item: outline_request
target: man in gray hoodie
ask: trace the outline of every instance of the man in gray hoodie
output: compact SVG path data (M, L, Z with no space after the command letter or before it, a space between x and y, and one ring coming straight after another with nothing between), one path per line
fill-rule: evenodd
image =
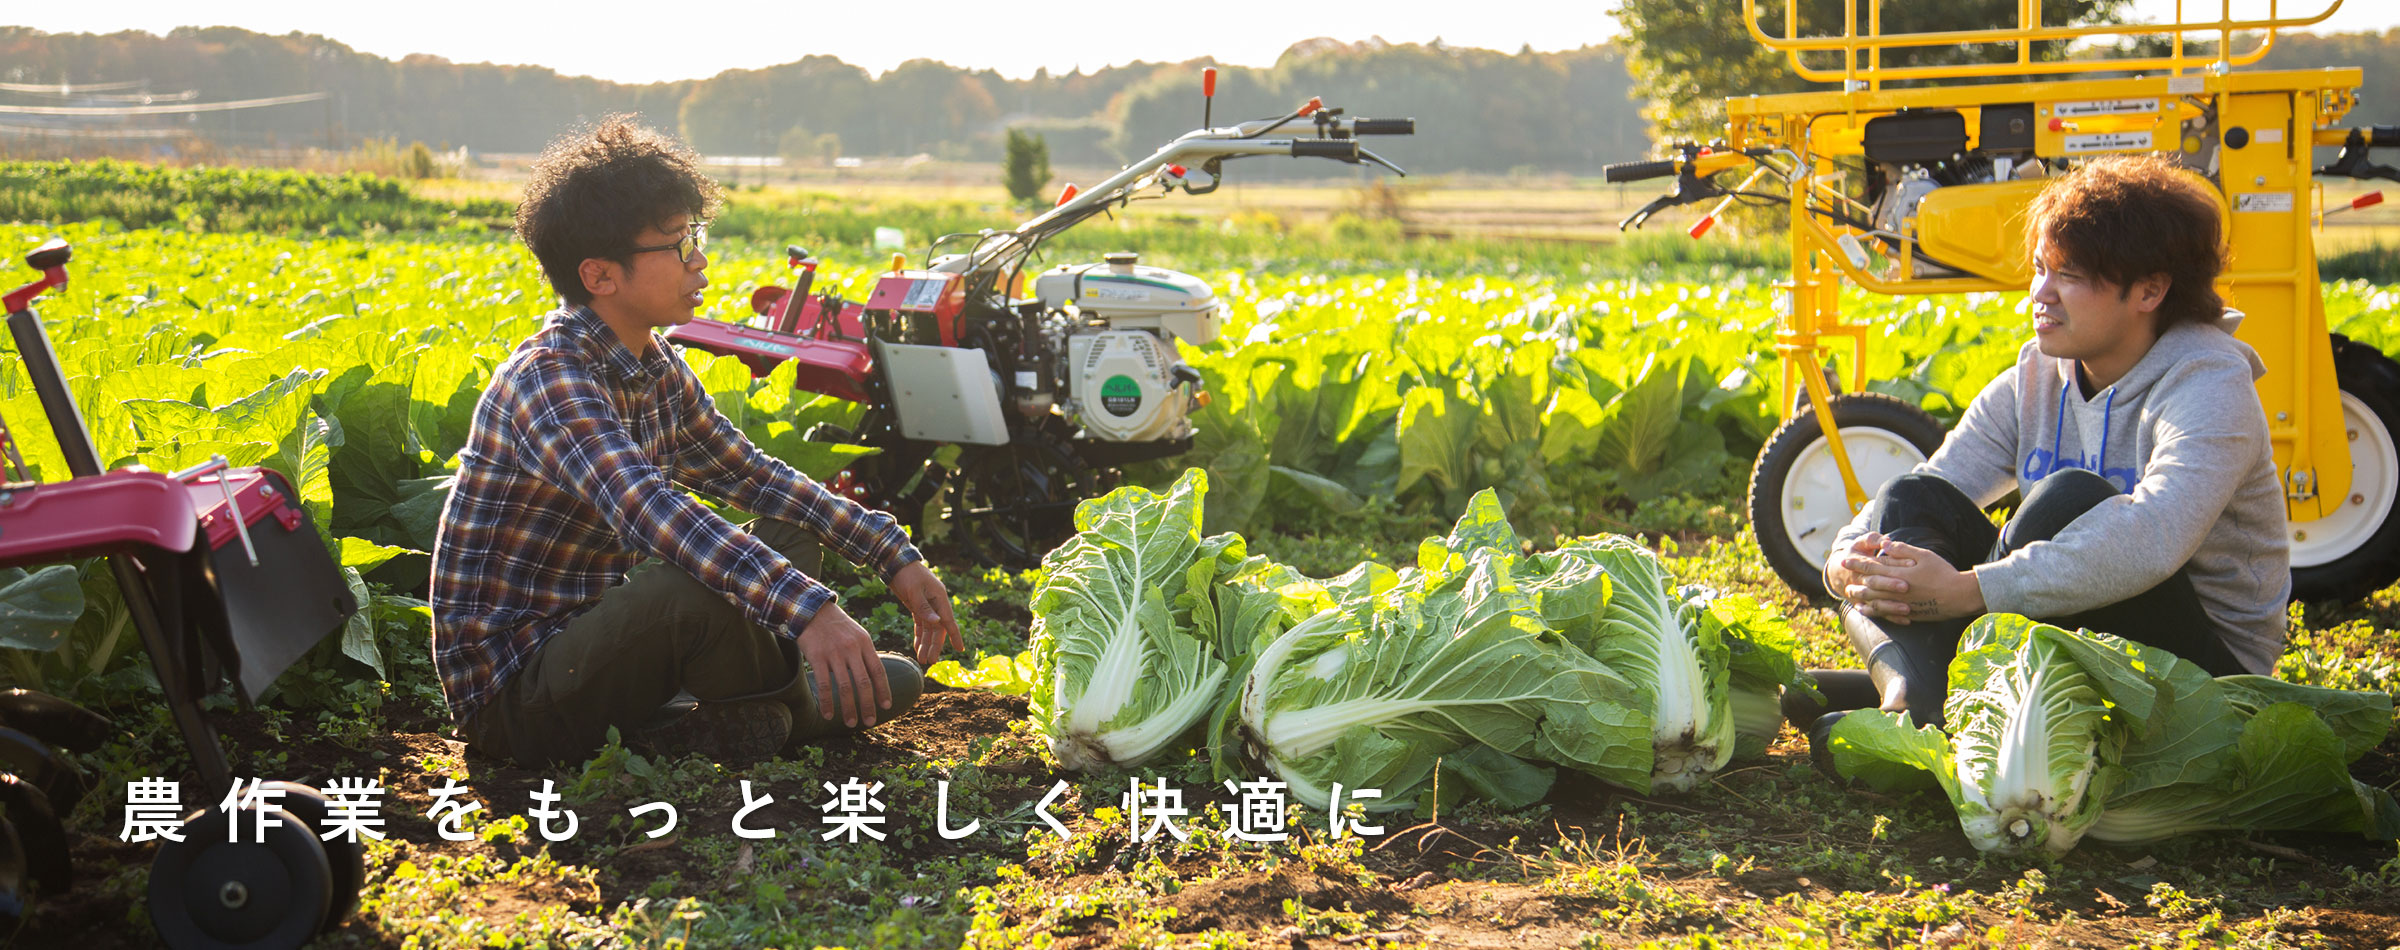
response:
M2035 271L2029 297L2035 339L1980 393L1931 459L1886 486L1837 536L1824 568L1828 591L1841 598L1845 628L1869 670L1819 672L1827 704L1797 699L1786 711L1819 748L1838 710L1870 706L1909 711L1919 723L1941 723L1947 668L1966 625L1986 612L2014 612L2072 628L2088 627L2168 650L2216 675L2271 672L2282 649L2290 578L2285 506L2255 380L2266 370L2251 347L2232 336L2241 314L2227 310L2212 283L2225 264L2219 210L2207 184L2167 160L2145 157L2094 160L2045 188L2028 213ZM1982 510L2016 490L2023 500L2006 527L1994 528Z

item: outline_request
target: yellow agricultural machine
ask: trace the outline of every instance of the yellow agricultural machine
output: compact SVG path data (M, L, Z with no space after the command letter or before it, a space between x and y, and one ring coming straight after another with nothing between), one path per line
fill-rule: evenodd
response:
M1820 568L1833 536L1884 481L1908 471L1939 446L1944 428L1916 405L1864 390L1871 325L1845 321L1838 301L1844 283L1894 296L2026 290L2031 274L2022 213L2046 179L2096 156L2146 152L2173 157L2218 194L2232 254L2219 290L2245 317L2237 331L2270 368L2259 382L2287 500L2296 599L2353 599L2400 579L2400 450L2400 363L2327 330L2315 254L2327 178L2400 178L2400 171L2370 161L2370 148L2400 146L2400 127L2343 128L2363 75L2358 68L2242 71L2270 51L2276 31L2322 22L2340 3L2307 17L2236 19L2227 0L2211 20L2079 26L2043 25L2039 0L2021 0L2014 28L1885 34L1880 0L1846 5L1840 33L1803 34L1796 0L1785 0L1780 36L1763 29L1757 0L1744 0L1745 26L1756 41L1787 54L1801 78L1839 86L1827 91L1728 98L1728 134L1713 146L1678 145L1674 158L1609 166L1609 181L1676 176L1674 189L1626 221L1635 226L1662 207L1714 200L1717 207L1693 226L1695 236L1737 199L1787 205L1792 274L1778 289L1782 424L1761 450L1749 481L1748 506L1764 555L1794 589L1822 596ZM2012 51L1989 62L1886 66L1886 53L1927 46ZM2035 51L2109 36L2143 38L2130 55L2042 59ZM1848 350L1846 393L1828 366L1838 350ZM2317 168L2316 146L2339 146L2337 159ZM2215 39L2204 53L2186 35Z

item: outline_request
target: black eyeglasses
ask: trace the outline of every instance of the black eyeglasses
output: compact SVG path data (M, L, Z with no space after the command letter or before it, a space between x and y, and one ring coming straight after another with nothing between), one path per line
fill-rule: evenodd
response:
M685 234L674 242L648 246L636 246L629 249L628 254L635 254L671 250L675 251L680 263L688 264L693 254L705 247L707 223L697 222L691 224Z

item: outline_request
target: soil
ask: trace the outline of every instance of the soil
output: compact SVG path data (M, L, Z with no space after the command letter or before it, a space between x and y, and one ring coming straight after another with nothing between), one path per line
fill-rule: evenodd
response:
M1396 828L1364 855L1372 881L1331 876L1298 863L1211 878L1192 873L1183 889L1158 900L1175 911L1168 929L1180 933L1220 930L1252 933L1254 946L1359 946L1361 935L1303 935L1292 926L1283 902L1295 898L1311 909L1367 912L1371 938L1463 948L1567 945L1594 931L1609 901L1558 895L1527 884L1451 879L1457 870L1508 864L1567 840L1598 853L1644 845L1616 829L1620 792L1593 785L1556 791L1547 831L1455 825ZM406 721L360 750L309 736L282 744L289 762L282 777L311 783L386 769L386 828L412 856L485 852L508 858L546 846L442 841L424 818L436 780L419 766L429 757L457 758L466 750L441 720ZM13 945L103 950L153 946L148 926L134 922L155 844L125 844L114 838L124 791L102 789L113 800L106 820L71 829L78 886L64 895L44 897ZM2340 886L2342 867L2374 868L2390 858L2392 847L2334 835L2281 835L2254 843L2262 857L2279 857L2278 873L2300 914L2285 928L2310 930L2332 948L2385 948L2400 940L2400 895L2336 907L2309 907L2312 889ZM862 775L919 757L958 757L1025 716L1025 700L978 691L938 690L907 716L857 737L825 744L827 770ZM1930 944L2002 928L2018 943L2118 947L2177 929L2144 902L2146 887L2124 884L2081 894L2049 894L2049 906L2074 912L2070 919L2016 919L1982 911L1948 931L1922 934ZM584 912L604 912L669 872L694 882L716 873L688 850L680 834L619 852L598 872L596 888L486 888L479 914L495 921L544 905L564 904ZM1699 869L1681 879L1671 870L1644 879L1712 904L1792 895L1839 904L1844 890L1790 871L1767 869L1719 877ZM472 797L499 812L515 815L543 778L568 778L468 757ZM1975 858L1962 836L1927 833L1892 843L1922 860L1941 855L1963 866ZM257 714L216 714L218 728L239 749L269 748ZM1060 933L1062 947L1103 947L1117 943L1111 922L1087 918ZM319 946L368 947L400 945L354 916ZM814 803L777 801L747 820L787 828L814 823ZM738 802L679 804L686 827L726 827ZM2378 784L2400 779L2400 759L2385 749L2358 763L2358 778ZM1755 806L1730 799L1695 801L1641 801L1642 808L1731 812ZM1786 769L1802 761L1806 750L1787 738L1760 768ZM1638 929L1605 939L1628 946L1676 933L1670 920L1666 930ZM561 863L584 863L588 847L574 840L547 846ZM1051 781L1046 770L1025 765L1024 798L1036 799ZM2236 906L2228 918L2252 918L2266 908ZM1022 855L1015 845L984 845Z

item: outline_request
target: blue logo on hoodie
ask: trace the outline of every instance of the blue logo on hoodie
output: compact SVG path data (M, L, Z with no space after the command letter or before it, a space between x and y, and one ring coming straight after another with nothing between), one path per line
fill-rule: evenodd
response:
M2024 461L2021 474L2024 480L2030 483L2064 470L2077 469L2097 472L2121 493L2130 493L2134 484L2139 481L2139 470L2129 467L2101 468L2101 458L2079 454L2071 457L2037 447L2028 453Z
M2130 493L2140 474L2136 467L2105 468L2105 455L2111 431L2115 390L2111 389L2104 404L2102 436L2099 456L2086 456L2079 453L2070 459L2062 451L2064 420L2070 384L2062 384L2058 410L2054 423L2052 448L2046 451L2036 447L2027 454L2021 472L2022 478L2030 483L2064 470L2079 469L2099 474L2121 493Z

